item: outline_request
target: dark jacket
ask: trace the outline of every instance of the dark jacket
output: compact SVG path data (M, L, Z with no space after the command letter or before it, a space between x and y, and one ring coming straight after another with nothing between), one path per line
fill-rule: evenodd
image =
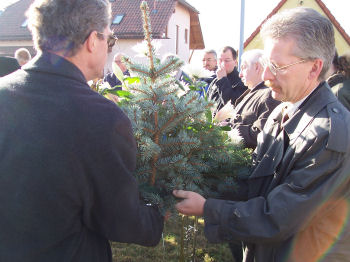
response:
M231 201L208 199L204 205L205 233L207 238L212 242L239 240L244 241L246 247L245 254L245 262L263 262L272 261L276 262L321 261L333 262L347 261L350 256L350 224L348 216L349 212L350 190L350 114L331 92L327 84L321 84L285 124L284 129L280 133L283 103L276 108L269 117L262 132L258 135L258 144L253 159L253 170L248 179L242 182L241 189L238 196L246 201Z
M271 90L262 82L251 90L247 90L237 99L234 107L235 109L235 118L230 121L230 123L233 129L237 129L244 140L245 147L251 148L255 149L257 142L257 135L262 131L267 119L270 114L274 109L280 102L272 98L271 94Z
M4 56L5 57L0 57L0 77L2 77L11 73L15 71L20 68L20 66L16 58Z
M243 83L239 77L239 74L236 68L225 77L221 78L220 80L216 78L212 81L208 89L208 98L216 102L217 104L217 111L221 109L224 105L230 101L233 105L237 98L241 96L247 89L247 88Z
M332 91L343 105L350 111L350 79L345 77L341 74L336 74L329 78L327 81L332 90Z
M200 97L204 97L204 91L206 95L208 93L208 89L212 81L217 77L216 74L217 73L215 73L210 76L212 77L204 78L199 78L199 80L205 82L206 84L206 85L203 89L199 91Z
M15 73L0 79L0 229L0 262L60 262L64 261L99 262L112 261L109 240L151 246L156 245L161 237L163 219L155 208L140 203L137 183L132 174L135 168L136 146L129 119L115 104L90 89L81 71L71 63L61 57L46 52L35 58Z
M111 87L114 88L116 86L121 86L116 88L118 90L122 90L121 84L122 85L121 81L119 80L113 72L111 72L106 75L103 80L104 82L108 82ZM124 76L130 76L130 74L128 70L127 69L124 73L123 72Z

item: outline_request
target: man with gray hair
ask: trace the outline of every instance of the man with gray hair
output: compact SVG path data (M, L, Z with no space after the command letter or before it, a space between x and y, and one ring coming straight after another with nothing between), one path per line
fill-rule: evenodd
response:
M20 66L22 66L26 64L31 58L31 55L29 51L25 48L20 48L15 51L15 57L17 60Z
M241 58L241 69L239 75L244 85L249 88L236 100L234 106L229 102L224 108L217 113L215 117L220 117L221 111L226 109L227 106L231 107L233 117L229 120L229 124L232 128L231 132L235 134L238 132L243 139L244 146L253 149L257 146L257 135L262 131L268 117L274 109L280 102L272 98L271 91L264 83L262 79L262 75L264 68L260 61L263 56L263 50L255 49L244 52Z
M185 199L176 206L182 214L204 215L206 237L212 242L242 240L245 248L244 262L318 261L337 262L348 261L350 256L350 203L350 114L332 93L328 85L324 80L334 54L335 46L334 33L332 23L313 9L300 7L279 13L268 19L261 29L265 47L265 68L263 78L271 89L273 98L284 102L272 112L265 125L263 132L259 134L257 147L253 157L253 168L249 177L244 180L232 200L205 199L197 193L179 190L173 193L178 197Z
M163 225L163 218L155 207L147 205L140 200L137 182L133 176L136 160L136 146L130 122L126 115L112 102L90 89L86 82L101 76L108 53L116 40L110 29L111 8L108 0L35 0L27 13L30 28L38 55L16 72L0 79L0 211L0 261L5 262L34 261L39 262L57 261L112 262L112 255L109 240L151 246L156 245L160 241Z
M203 66L206 70L214 72L217 70L217 54L215 50L212 49L204 51L204 55L202 61L203 62Z
M217 54L215 50L212 49L204 51L204 55L202 60L203 66L203 68L211 72L212 73L210 77L202 78L198 79L201 81L206 82L206 86L203 87L202 90L199 91L200 95L200 97L204 97L204 94L206 94L211 83L216 77L217 63Z

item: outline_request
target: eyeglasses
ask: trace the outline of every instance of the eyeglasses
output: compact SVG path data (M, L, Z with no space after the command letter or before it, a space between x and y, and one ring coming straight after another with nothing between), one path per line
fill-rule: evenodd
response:
M308 60L304 59L300 60L296 62L283 66L279 67L270 62L267 58L263 58L265 59L261 59L261 62L265 69L267 66L271 72L275 77L279 71L280 72L286 69L291 66L306 62Z
M99 32L95 32L97 33L97 35L107 36L107 42L108 48L108 52L111 52L113 47L118 39L116 35L115 35L113 31L111 34L107 34Z

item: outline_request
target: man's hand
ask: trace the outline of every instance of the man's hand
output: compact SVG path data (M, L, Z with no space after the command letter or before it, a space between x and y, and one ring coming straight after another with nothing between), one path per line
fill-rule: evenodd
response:
M105 96L108 98L108 99L116 103L118 103L120 100L121 99L117 96L113 94L109 93Z
M220 63L218 68L216 72L217 78L219 80L224 77L227 77L226 69L225 68L224 63Z
M199 194L194 192L181 190L174 190L173 193L174 196L179 198L183 198L183 200L175 205L176 209L181 213L185 215L203 216L204 207L204 204L206 200L206 199Z

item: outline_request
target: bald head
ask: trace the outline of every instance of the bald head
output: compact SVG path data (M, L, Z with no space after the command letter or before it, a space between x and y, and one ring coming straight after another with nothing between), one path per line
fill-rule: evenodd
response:
M122 61L122 58L126 55L122 53L116 53L114 57L114 60L113 61L119 66L123 73L127 70L126 66L125 65Z

